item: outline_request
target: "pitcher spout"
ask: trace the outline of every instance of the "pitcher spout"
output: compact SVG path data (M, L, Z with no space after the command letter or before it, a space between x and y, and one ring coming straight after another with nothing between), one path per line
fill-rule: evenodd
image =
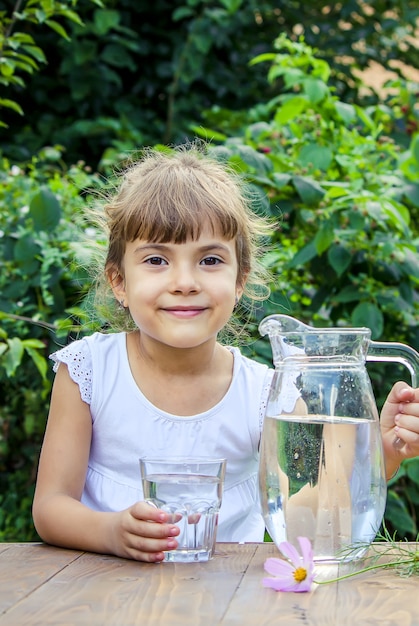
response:
M315 329L290 316L283 314L273 314L263 319L259 325L259 333L263 336L267 335L271 337L278 334L282 334L291 332L296 333L306 332Z

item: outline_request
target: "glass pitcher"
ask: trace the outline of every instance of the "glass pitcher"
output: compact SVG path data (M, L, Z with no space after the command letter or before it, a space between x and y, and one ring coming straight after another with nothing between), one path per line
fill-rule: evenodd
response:
M271 315L260 322L259 329L262 336L269 335L275 368L263 427L260 456L259 482L262 510L268 532L277 546L285 539L298 547L297 536L305 536L311 540L315 563L336 563L361 557L375 537L383 518L386 500L386 479L378 413L365 361L392 361L404 364L411 372L412 384L416 388L419 371L419 353L404 344L371 341L369 328L313 328L287 315Z

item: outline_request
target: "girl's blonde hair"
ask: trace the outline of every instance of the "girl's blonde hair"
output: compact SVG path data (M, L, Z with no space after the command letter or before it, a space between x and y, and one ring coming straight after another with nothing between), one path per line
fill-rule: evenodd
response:
M228 240L235 239L238 268L237 282L244 290L245 297L249 300L262 300L269 296L268 282L270 277L259 261L262 250L261 240L266 237L272 228L268 221L257 215L250 207L251 198L242 179L225 163L221 163L209 155L203 144L193 143L170 149L145 149L139 161L132 164L124 171L118 190L105 202L103 218L108 235L108 244L104 275L98 290L103 294L104 285L110 291L109 276L116 273L123 280L123 261L126 243L139 239L157 243L183 243L189 239L196 240L207 225L217 234ZM127 330L133 328L126 318L123 324L113 296L114 315L108 309L106 316L112 327Z

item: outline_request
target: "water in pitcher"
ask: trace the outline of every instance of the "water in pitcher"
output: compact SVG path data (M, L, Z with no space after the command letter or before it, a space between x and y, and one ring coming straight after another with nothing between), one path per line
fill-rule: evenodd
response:
M368 418L334 417L318 415L282 415L278 417L266 417L262 442L261 463L259 478L263 512L267 529L277 546L285 540L297 545L297 536L306 536L312 541L315 562L332 562L350 560L362 556L366 548L351 550L345 559L345 548L353 547L361 541L365 546L373 540L379 528L385 508L386 494L379 427L377 421Z

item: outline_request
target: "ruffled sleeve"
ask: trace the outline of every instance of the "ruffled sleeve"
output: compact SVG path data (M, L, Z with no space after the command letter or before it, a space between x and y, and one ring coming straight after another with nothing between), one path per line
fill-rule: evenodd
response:
M67 365L70 377L79 387L82 400L88 404L91 404L92 392L92 360L90 350L87 341L82 339L73 342L62 349L51 354L49 358L54 361L53 370L56 372L61 362Z

